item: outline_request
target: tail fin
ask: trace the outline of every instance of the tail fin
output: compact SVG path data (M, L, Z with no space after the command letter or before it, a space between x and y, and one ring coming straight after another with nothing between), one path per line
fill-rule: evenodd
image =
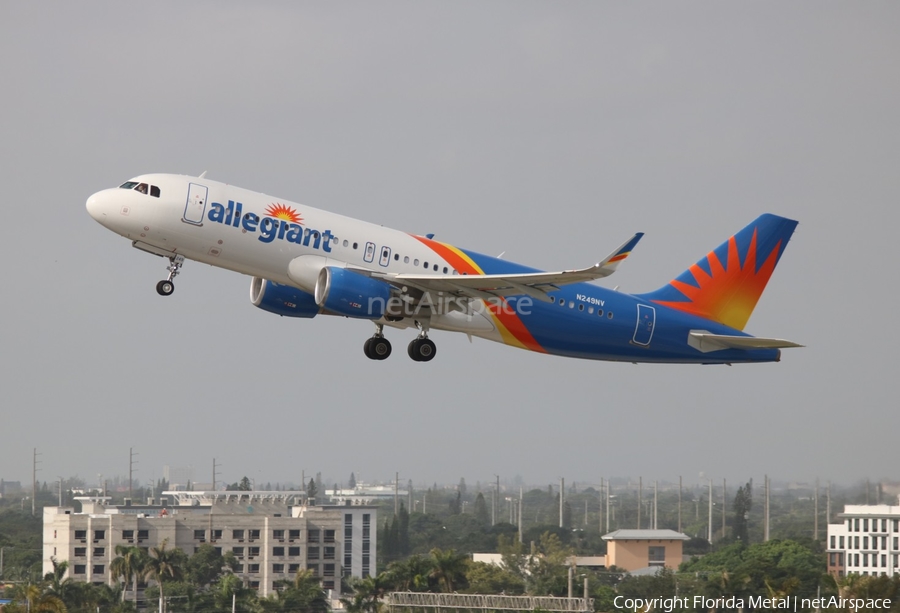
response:
M738 330L743 330L766 285L797 225L796 221L769 214L763 214L743 229L660 289L640 296L652 302L714 321Z

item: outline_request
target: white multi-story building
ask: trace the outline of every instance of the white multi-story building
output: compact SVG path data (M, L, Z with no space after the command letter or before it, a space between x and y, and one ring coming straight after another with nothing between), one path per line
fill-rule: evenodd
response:
M99 496L75 498L82 506L80 513L71 507L45 507L43 522L43 568L45 573L52 571L52 559L68 562L67 578L98 583L111 583L110 565L116 557L116 545L156 547L166 541L168 547L178 547L190 556L203 544L210 543L222 554L232 552L241 566L236 573L248 586L258 589L263 596L271 594L279 580L290 579L301 569L310 569L320 578L325 589L339 590L341 576L365 577L376 574L376 508L349 504L344 506L306 505L304 492L277 491L273 492L195 492L169 491L158 501L150 500L144 505L109 505L109 498Z
M893 576L900 573L900 506L880 505L846 505L843 513L837 515L844 521L839 524L829 524L827 534L828 573L839 578L848 574Z

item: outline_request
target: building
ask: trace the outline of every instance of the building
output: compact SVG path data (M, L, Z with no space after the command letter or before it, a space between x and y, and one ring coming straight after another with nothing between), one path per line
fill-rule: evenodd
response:
M320 578L325 589L340 589L341 576L365 577L376 574L376 508L361 505L306 505L305 492L296 491L206 492L167 491L159 501L150 499L147 504L136 505L127 500L124 505L111 505L109 497L95 496L75 498L81 505L80 513L71 507L45 507L43 521L43 568L45 573L52 571L52 559L68 562L67 578L98 583L112 583L109 566L116 557L116 545L155 547L166 541L169 547L178 547L190 556L203 544L209 543L222 553L232 552L241 566L237 573L248 586L258 589L263 597L273 592L278 581L291 578L300 569L310 569Z
M671 530L632 529L634 530L617 530L601 537L607 542L607 567L615 566L629 572L650 567L667 567L676 570L683 560L683 542L690 539L687 535Z
M837 516L842 519L842 523L828 525L827 536L828 572L836 578L841 578L848 574L893 576L899 573L900 551L900 506L882 505L846 505L843 512Z
M661 566L676 570L683 560L683 542L691 539L687 535L671 530L646 530L617 530L601 537L607 542L607 554L603 556L574 556L568 559L567 563L578 568L598 570L614 566L629 573L648 569L658 570ZM488 553L475 553L472 560L502 566L502 554Z

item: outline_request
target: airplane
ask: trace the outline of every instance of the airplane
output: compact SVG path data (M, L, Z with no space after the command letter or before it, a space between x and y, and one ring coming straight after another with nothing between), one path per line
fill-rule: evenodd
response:
M419 236L207 179L205 172L198 177L172 174L145 174L91 195L85 204L90 215L104 227L130 240L134 248L168 259L168 276L155 286L160 296L170 296L187 259L249 275L251 304L270 313L298 319L329 315L372 320L376 332L364 342L364 355L373 360L385 360L393 350L383 328L416 329L407 353L414 361L427 362L436 356L436 345L430 337L431 330L453 331L540 353L578 358L639 363L735 364L780 361L782 348L803 346L785 339L753 337L743 331L798 222L771 214L763 214L664 286L648 293L632 295L590 283L613 274L644 235L638 232L598 263L581 269L546 272L434 240L434 235Z

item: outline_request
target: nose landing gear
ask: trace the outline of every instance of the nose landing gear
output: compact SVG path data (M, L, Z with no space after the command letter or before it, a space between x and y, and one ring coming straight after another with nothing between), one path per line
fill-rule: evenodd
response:
M156 291L162 296L170 296L174 291L174 285L173 280L179 273L184 261L184 255L177 255L170 258L170 263L167 269L169 272L167 279L158 282L156 286Z

